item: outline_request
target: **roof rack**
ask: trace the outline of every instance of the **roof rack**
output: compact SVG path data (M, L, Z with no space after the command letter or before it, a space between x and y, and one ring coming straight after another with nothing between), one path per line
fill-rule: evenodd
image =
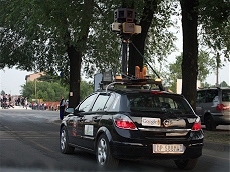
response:
M161 79L157 78L158 79L116 79L112 82L102 81L102 86L105 85L106 85L105 89L107 93L109 89L109 88L113 86L115 87L112 88L116 88L115 86L117 85L121 85L125 86L126 89L135 89L139 88L146 89L151 89L152 87L152 85L154 85L158 86L159 90L164 91L164 88L163 88Z

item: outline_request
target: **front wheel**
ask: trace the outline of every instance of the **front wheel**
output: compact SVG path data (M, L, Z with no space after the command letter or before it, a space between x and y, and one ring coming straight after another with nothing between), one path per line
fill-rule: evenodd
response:
M65 154L69 154L74 153L74 150L75 148L69 145L69 141L67 127L65 126L61 128L60 139L60 146L61 152Z
M97 144L97 151L96 155L97 161L99 166L105 169L114 169L118 167L119 161L118 159L114 158L111 154L110 149L109 142L105 134L102 134L99 138Z
M196 165L198 161L198 158L194 159L184 159L176 160L174 161L176 165L179 169L188 170L189 170L193 169Z

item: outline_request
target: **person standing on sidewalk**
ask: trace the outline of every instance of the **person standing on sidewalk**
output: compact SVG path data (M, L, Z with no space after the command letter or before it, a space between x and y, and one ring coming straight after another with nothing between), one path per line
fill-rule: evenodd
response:
M62 121L64 117L64 113L66 104L65 100L63 96L61 96L60 100L61 98L60 103L60 118Z
M12 98L10 94L8 96L9 103L8 106L9 109L10 107L14 108L13 104L12 103Z

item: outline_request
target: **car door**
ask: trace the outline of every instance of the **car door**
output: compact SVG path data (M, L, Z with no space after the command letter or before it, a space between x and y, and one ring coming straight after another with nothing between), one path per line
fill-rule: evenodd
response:
M105 93L101 93L97 98L95 101L95 102L92 107L92 108L89 113L85 114L84 119L82 122L83 127L81 128L82 130L82 138L84 143L84 147L88 148L86 149L94 150L94 143L95 139L99 126L100 128L100 124L99 124L101 119L106 113L104 110L106 104L109 98L109 95Z
M84 133L84 121L88 119L85 117L91 114L91 110L92 106L93 105L95 100L98 95L98 93L95 93L89 96L75 109L74 116L69 119L68 123L70 127L68 128L72 131L68 131L71 133L70 136L70 142L74 144L79 146L83 146L84 145L83 138L82 140Z

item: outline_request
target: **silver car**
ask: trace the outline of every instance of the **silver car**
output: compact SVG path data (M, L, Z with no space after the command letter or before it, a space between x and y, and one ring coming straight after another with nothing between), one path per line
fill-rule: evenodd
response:
M217 87L215 88L206 88L197 90L196 112L198 116L199 115L201 119L202 124L205 124L207 130L215 130L218 125L229 125L230 123L230 88L222 87Z

